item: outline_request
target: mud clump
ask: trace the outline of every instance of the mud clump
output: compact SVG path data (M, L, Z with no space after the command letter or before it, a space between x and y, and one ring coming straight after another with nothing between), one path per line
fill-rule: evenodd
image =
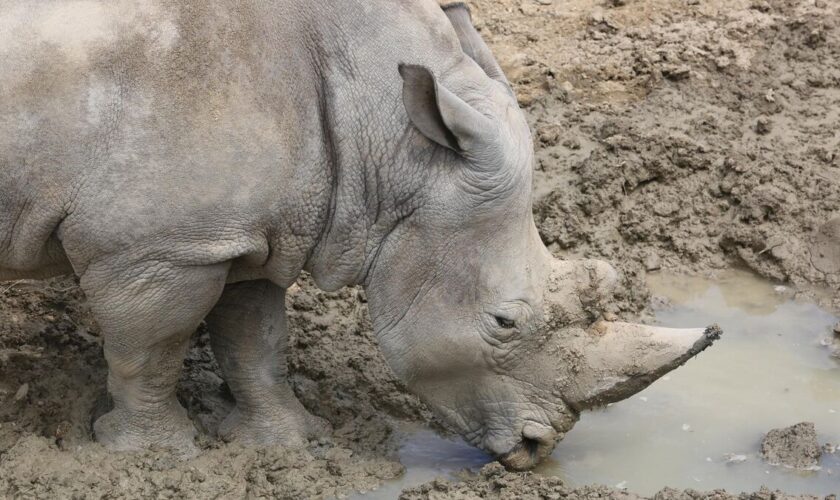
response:
M531 473L518 473L506 471L501 465L493 463L485 466L476 474L464 474L461 482L454 482L443 479L437 479L402 492L399 500L490 499L508 499L541 500L545 499L582 500L598 499L607 500L819 500L823 497L807 495L790 495L764 488L754 493L730 494L722 490L704 492L666 488L650 497L637 495L623 490L602 486L590 486L578 488L569 488L559 478L542 476ZM836 500L835 496L829 495L824 500Z
M151 451L139 454L111 453L96 445L82 445L72 452L61 451L50 438L30 435L23 438L3 455L2 476L0 480L0 494L7 498L265 498L330 498L350 491L372 489L385 479L392 479L402 474L403 468L397 463L383 459L377 460L354 459L350 450L339 447L314 447L307 450L288 450L277 447L263 450L246 449L233 445L217 446L204 450L198 458L184 462L175 459L169 453Z
M822 454L822 450L817 440L815 425L809 422L803 422L786 428L774 429L766 434L761 443L760 450L762 458L770 464L805 470L818 467L819 461Z

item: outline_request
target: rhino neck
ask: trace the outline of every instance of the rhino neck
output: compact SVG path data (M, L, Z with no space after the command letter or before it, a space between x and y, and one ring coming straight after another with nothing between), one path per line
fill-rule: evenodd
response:
M460 44L446 17L435 2L398 3L382 1L378 8L369 2L337 2L321 13L311 27L318 34L309 38L310 53L315 54L312 68L319 76L321 101L319 106L328 160L326 180L331 191L329 213L317 243L305 266L321 289L334 290L343 286L364 283L384 240L423 204L434 174L429 166L442 151L412 130L402 102L402 82L398 71L399 63L410 62L427 65L439 74L446 74L463 59Z
M318 242L309 259L306 270L310 272L319 287L325 290L334 290L345 286L365 283L384 242L423 205L432 179L430 164L432 155L439 153L430 145L410 145L411 140L407 137L408 122L374 132L366 127L378 125L377 113L383 119L400 114L401 109L388 110L383 104L378 108L371 102L368 118L375 120L370 123L330 130L328 144L332 161L329 170L330 187L331 191L329 215Z

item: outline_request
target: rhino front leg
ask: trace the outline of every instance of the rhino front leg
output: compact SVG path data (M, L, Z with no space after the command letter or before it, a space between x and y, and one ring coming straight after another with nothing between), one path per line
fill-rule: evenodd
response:
M218 298L223 288L228 265L183 267L158 261L127 266L117 258L87 268L81 282L104 336L104 353L109 366L108 387L114 402L114 408L93 423L96 439L111 450L132 451L155 447L171 449L184 456L194 455L197 451L193 440L196 431L176 397L175 390L191 335Z
M309 438L321 436L329 432L329 426L323 419L311 415L297 399L287 380L288 372L286 357L288 341L284 304L285 290L268 281L261 280L231 284L226 286L221 298L206 320L210 331L212 348L226 380L236 400L236 407L220 426L219 433L225 440L235 440L251 445L269 445L276 444L295 447L305 446Z

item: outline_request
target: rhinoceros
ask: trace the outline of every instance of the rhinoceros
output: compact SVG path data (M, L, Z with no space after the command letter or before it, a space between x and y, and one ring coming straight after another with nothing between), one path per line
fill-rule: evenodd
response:
M511 87L461 2L442 7L433 0L251 1L21 0L0 5L0 279L41 278L75 272L102 332L113 409L94 422L95 438L113 451L163 447L185 455L195 453L195 429L174 394L191 333L205 320L210 328L212 348L237 403L218 434L254 446L301 446L329 428L299 403L287 379L287 326L284 309L285 292L305 270L324 291L359 284L366 290L376 339L391 370L452 429L514 470L529 468L547 455L584 410L628 397L710 345L719 333L713 329L672 330L607 320L617 271L603 261L554 259L541 240L532 215L532 137Z

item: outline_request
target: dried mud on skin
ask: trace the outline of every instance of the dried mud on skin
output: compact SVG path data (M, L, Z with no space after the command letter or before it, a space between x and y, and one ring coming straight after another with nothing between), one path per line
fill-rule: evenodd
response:
M827 306L840 310L837 218L840 214L840 30L840 6L830 1L665 0L587 1L481 0L470 2L476 22L504 66L529 117L536 143L535 212L540 232L556 256L604 257L620 266L627 283L617 300L627 315L647 305L643 274L657 268L683 272L703 272L743 265L767 277L789 281L803 289L822 285L834 291L823 297ZM292 352L289 364L296 393L311 412L329 419L335 430L333 437L299 451L281 449L249 450L219 442L214 431L234 402L218 373L203 328L195 336L178 394L200 432L201 456L181 463L162 450L130 455L109 453L90 439L90 420L104 409L106 370L97 327L85 309L83 297L71 278L43 282L0 283L0 497L43 498L229 497L325 498L371 488L402 473L402 466L393 459L393 418L437 426L424 406L395 380L376 348L362 294L354 288L331 294L319 292L305 279L288 293ZM492 465L459 486L440 481L407 491L404 498L502 498L501 492L521 498L641 498L602 486L568 491L556 478L506 473ZM797 499L764 491L745 496L664 490L655 499Z

